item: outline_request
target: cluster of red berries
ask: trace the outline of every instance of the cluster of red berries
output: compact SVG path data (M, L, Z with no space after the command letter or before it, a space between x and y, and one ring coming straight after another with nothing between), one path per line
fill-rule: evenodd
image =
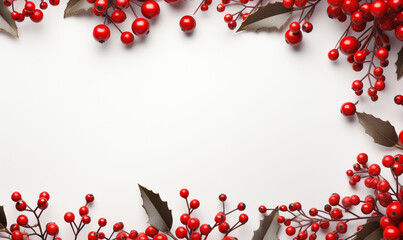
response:
M48 203L50 199L49 193L45 192L41 192L37 201L36 207L32 208L22 199L22 195L18 192L14 192L11 196L11 200L15 202L15 208L20 212L28 212L32 214L35 218L35 222L30 223L28 217L24 214L19 215L17 218L16 223L10 225L10 229L6 233L10 234L9 239L14 240L29 240L33 236L39 237L40 239L45 240L49 235L55 240L63 240L57 236L59 229L58 225L54 222L50 222L43 226L40 223L40 218L44 210L48 209Z
M40 2L39 7L38 9L33 1L26 1L24 7L21 12L16 11L14 4L16 0L4 0L4 5L12 8L11 16L13 20L19 22L23 22L27 16L28 17L34 22L37 23L41 21L42 21L44 15L42 10L46 10L48 8L48 4L46 1L42 0ZM55 6L59 5L60 1L61 0L49 0L49 4L53 6Z
M234 30L237 26L237 22L238 20L245 21L249 15L257 11L258 7L262 6L263 2L262 0L258 0L253 4L248 6L249 2L253 2L255 0L221 0L221 3L218 4L216 8L218 12L223 12L229 7L237 7L241 9L233 13L228 13L224 15L224 21L227 25L230 30Z
M372 101L377 101L379 92L385 89L385 85L384 67L388 66L389 62L388 59L390 46L389 43L389 39L386 34L381 34L379 29L374 26L370 28L359 38L352 36L346 36L341 39L339 43L339 48L341 52L347 56L347 61L352 64L353 69L356 71L360 71L363 69L364 63L368 63L368 70L364 77L358 80L353 81L352 88L356 95L358 96L362 95L364 86L363 81L367 78L369 85L366 92ZM339 51L335 48L330 51L328 55L330 60L336 60L339 55ZM372 39L373 42L372 50L367 50ZM375 59L379 59L379 66L375 66Z
M364 153L360 153L357 157L352 169L347 170L346 174L349 178L349 183L353 186L363 180L365 186L373 191L373 194L367 195L364 199L356 195L342 197L336 193L331 194L323 209L311 208L308 213L304 212L300 202L294 202L288 206L284 205L279 206L279 212L288 213L291 217L287 217L283 214L278 217L277 222L286 226L285 233L289 236L295 236L293 240L315 240L317 237L316 233L321 229L326 232L325 240L339 240L341 235L346 234L350 223L354 221L378 221L383 230L383 238L386 240L399 240L403 235L403 189L398 181L398 177L403 174L403 154L398 154L394 156L388 155L384 156L382 160L383 167L389 168L394 178L395 184L390 183L381 174L381 166L377 164L368 164L368 155ZM259 211L264 214L268 209L264 206L260 206ZM361 211L355 211L354 207L359 207ZM356 229L359 231L364 227L361 225ZM344 237L343 239L349 239L355 235Z
M141 37L147 35L149 32L150 25L149 20L157 17L160 13L160 6L156 1L152 0L86 0L93 5L94 3L93 14L104 18L104 23L94 27L93 34L94 38L101 43L103 43L109 39L111 34L110 28L105 24L110 23L120 32L120 38L123 44L129 45L134 42L134 35ZM134 16L135 20L132 22L131 31L122 31L118 25L126 21L127 17L127 12L129 12ZM145 17L138 17L134 7L140 8L141 14Z
M188 201L189 191L186 189L182 189L180 192L180 196L186 200L187 208L188 209L187 213L182 214L180 218L180 222L185 226L178 227L175 232L176 237L180 239L197 240L206 239L212 231L216 228L221 232L224 236L223 240L235 240L236 238L228 236L231 232L245 224L248 220L248 215L243 213L239 215L238 220L234 225L230 225L227 220L228 215L237 211L242 211L246 209L246 205L242 202L238 204L236 208L230 211L226 212L225 207L225 203L228 197L224 194L220 194L219 199L222 203L222 211L217 213L214 219L214 223L212 226L208 224L201 224L199 219L192 216L195 210L199 208L200 204L199 200L195 199Z

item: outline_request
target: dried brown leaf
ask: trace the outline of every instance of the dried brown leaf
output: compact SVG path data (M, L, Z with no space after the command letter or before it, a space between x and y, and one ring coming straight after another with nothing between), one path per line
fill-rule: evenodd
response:
M11 13L7 6L1 3L0 6L0 31L3 31L14 37L18 38L18 29L16 23L11 17Z
M395 64L396 64L396 69L397 79L399 80L403 74L403 45L402 47L398 53L398 58Z
M159 231L167 233L171 230L173 222L172 211L168 207L167 202L162 201L159 194L155 193L140 185L138 185L140 189L142 200L143 198L143 206L149 218L149 224L158 229Z
M0 206L0 232L5 232L7 231L6 226L7 228L7 221L6 216L4 211L4 207L2 206Z
M362 229L355 234L355 236L354 240L381 240L383 231L378 220L372 220L363 225Z
M283 4L279 2L273 3L267 3L264 7L259 7L257 11L249 15L245 21L243 21L237 32L245 30L255 31L276 29L279 30L285 25L291 16L294 8L286 8Z
M271 214L266 216L261 220L259 228L255 231L252 240L277 240L279 239L277 234L280 227L280 225L277 221L277 219L279 215L279 211L278 206L276 209L271 212Z
M86 0L69 0L69 1L64 12L64 18L74 15L79 15L77 14L84 13L89 11L93 8L93 4L88 3Z
M365 128L365 132L373 138L374 142L387 147L391 147L395 146L398 142L398 137L396 132L394 126L391 125L389 121L384 121L379 118L377 118L370 114L363 113L357 112L358 119L360 124Z

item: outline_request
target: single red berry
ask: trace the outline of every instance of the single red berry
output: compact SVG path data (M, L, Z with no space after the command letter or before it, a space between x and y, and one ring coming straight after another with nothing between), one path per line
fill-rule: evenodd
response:
M199 208L200 204L200 202L196 199L192 199L194 200L191 200L189 204L190 208L195 209Z
M207 224L204 224L200 226L200 232L202 235L206 235L210 234L211 230L211 226Z
M22 197L20 193L18 192L14 192L11 196L12 201L17 202L19 199L20 201Z
M385 49L385 48L381 48L377 50L376 53L376 57L381 61L385 61L388 57L388 50Z
M150 237L153 237L157 235L159 231L155 227L151 226L148 226L145 231L145 234Z
M348 15L350 15L352 14L359 9L359 4L358 0L344 0L342 5L341 7L344 13Z
M49 0L49 2L52 6L56 6L60 4L60 0Z
M222 202L226 201L227 200L227 196L224 194L220 194L219 196L219 200Z
M346 222L339 222L336 226L336 228L337 232L343 234L347 232L347 230L348 226L347 226Z
M382 17L386 12L388 6L387 5L383 0L377 0L373 2L372 2L370 10L372 15L377 18Z
M362 213L367 214L369 214L373 211L374 207L373 209L373 204L369 203L364 203L361 207L361 209Z
M243 224L245 224L248 220L248 215L244 214L241 214L239 217L239 222Z
M187 224L188 227L193 230L197 229L200 225L200 221L196 218L190 218Z
M99 238L99 236L97 232L92 231L90 232L89 232L88 236L88 240L98 240Z
M264 205L260 205L262 206L259 206L258 210L260 213L264 213L268 210L267 209Z
M288 236L293 236L295 233L296 232L295 227L292 226L288 226L285 231Z
M386 209L386 215L393 221L398 221L402 219L403 217L403 207L401 203L399 202L391 202Z
M401 235L399 228L398 228L395 226L389 226L385 228L383 232L383 236L384 240L396 240L400 239Z
M24 236L22 232L18 230L13 232L12 232L11 236L12 240L23 240Z
M46 226L46 230L49 235L54 236L58 234L59 230L59 228L57 224L52 222L50 224L49 222Z
M368 168L368 173L372 176L378 176L380 174L381 170L379 165L377 164L371 164Z
M337 240L338 239L338 235L337 234L333 232L330 232L326 234L325 239L328 240Z
M302 38L302 33L300 31L296 33L292 32L291 30L287 30L285 34L285 38L287 43L293 46L297 45L301 42L303 37Z
M122 43L125 43L123 44L129 45L133 43L134 41L134 35L130 32L123 32L121 35L121 39Z
M137 239L138 235L139 235L137 231L133 230L129 233L129 238L135 240L133 239Z
M289 26L289 28L293 33L297 33L300 32L300 24L297 22L291 22Z
M129 7L130 5L130 4L129 0L116 0L116 2L115 3L117 8L121 9L125 9Z
M67 212L66 214L65 212L64 219L67 223L70 223L74 221L75 220L75 216L74 213L70 212Z
M135 35L139 36L143 36L147 34L148 34L149 30L149 23L146 19L142 18L138 18L133 22L132 26L132 30Z
M116 10L112 12L111 16L111 20L116 23L121 23L125 21L126 19L126 13L124 11L120 10Z
M183 32L189 33L193 31L195 29L196 25L196 21L192 16L186 15L187 16L183 16L180 20L180 22L179 24Z
M35 10L30 16L31 20L36 23L40 22L41 20L42 22L43 16L43 12L41 10L37 9L35 9Z
M393 224L393 220L392 222L388 216L383 216L380 220L380 227L381 225L382 229L384 229L388 226L394 225Z
M97 11L102 13L106 11L109 6L109 4L108 0L96 0L95 2L94 9L98 10Z
M17 217L17 221L18 225L23 226L29 225L28 224L28 220L27 216L23 215L21 215Z
M175 232L175 235L180 239L182 239L186 237L187 236L187 232L186 228L182 227L178 227Z
M342 211L339 209L337 208L335 208L331 210L330 214L333 219L337 220L342 218L343 216Z
M399 105L402 105L403 103L403 95L396 95L394 99L394 102Z
M159 7L158 3L153 0L146 0L148 1L144 2L141 8L141 11L144 16L149 19L151 19L159 15L160 11L160 7Z
M103 43L109 39L110 37L110 28L103 24L99 24L94 28L93 33L94 39L101 43Z
M228 231L230 228L229 224L226 222L221 223L218 227L219 231L224 234L228 233Z
M357 155L357 162L361 164L366 164L368 161L368 155L365 153L361 153Z
M237 24L238 23L234 20L233 20L228 23L228 27L230 30L234 30L236 28Z
M219 212L215 217L215 222L219 224L220 224L226 221L226 216L223 212Z
M48 202L46 198L41 197L41 198L38 199L37 204L38 208L42 210L46 209L48 206Z
M328 201L331 206L335 206L339 204L340 199L340 195L336 193L335 193L330 196Z
M337 60L339 56L339 51L337 49L333 49L331 50L330 50L328 54L328 58L333 61Z
M25 10L30 13L34 12L36 8L34 3L31 1L27 1L25 4Z
M294 5L294 0L283 0L283 6L287 8L292 8Z
M181 189L180 191L180 195L181 197L186 199L189 195L189 193L188 189Z
M398 40L403 41L403 24L399 24L395 29L395 35Z
M92 194L87 194L85 197L87 203L90 203L94 201L95 199L94 195Z
M18 211L22 211L26 210L27 206L26 202L22 200L18 200L16 203L16 208Z
M242 202L240 202L237 207L238 210L240 211L244 211L246 208L246 204Z
M344 37L340 42L340 49L344 55L351 55L355 53L358 49L360 45L359 41L354 37L352 36L346 36L348 37Z
M116 232L121 231L124 227L124 226L123 222L118 222L114 224L113 227L114 232Z
M227 23L231 22L233 19L233 15L231 14L226 14L224 17L224 21Z
M47 2L41 2L40 5L40 9L45 10L49 7L48 6Z
M343 104L341 108L341 113L346 116L351 116L355 114L356 112L356 108L355 104L350 102L347 102Z
M101 227L103 227L107 225L107 220L104 218L100 218L98 221L98 225Z
M89 224L91 222L91 218L87 215L81 217L83 218L81 219L84 224Z
M302 30L307 33L309 33L313 30L313 26L312 23L308 22L304 22L302 26Z
M222 12L225 11L225 5L223 4L218 4L217 6L217 10L218 12Z

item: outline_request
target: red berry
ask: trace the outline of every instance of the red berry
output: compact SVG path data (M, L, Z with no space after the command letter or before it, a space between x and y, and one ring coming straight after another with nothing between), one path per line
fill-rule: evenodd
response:
M83 218L81 219L84 224L89 224L91 222L91 218L87 215L81 217Z
M243 224L245 224L248 220L248 215L244 214L241 214L239 217L239 222Z
M186 189L181 189L180 191L180 195L181 197L186 199L189 195L189 191Z
M219 212L215 217L215 222L219 224L220 224L226 221L226 216L223 212Z
M284 7L288 8L292 8L294 4L294 0L283 0L283 3Z
M49 2L52 6L56 6L60 4L60 0L49 0Z
M94 195L92 194L87 194L85 197L87 203L90 203L94 201L95 199Z
M95 9L99 12L105 12L107 9L109 5L109 2L106 0L96 0L94 7L94 9Z
M300 24L297 22L293 22L289 25L289 29L294 33L298 33L300 30Z
M329 197L329 201L328 199L330 205L335 206L339 204L340 198L339 194L333 193L335 194L333 194Z
M98 240L99 238L99 236L97 232L92 231L90 232L89 232L88 236L88 240Z
M291 30L287 30L287 32L285 34L285 38L287 43L293 46L297 45L301 42L303 37L302 38L302 33L300 31L296 33L292 32Z
M390 155L387 155L383 157L382 162L383 166L388 168L392 167L395 162L394 157Z
M403 207L401 203L397 202L391 202L386 209L386 215L393 221L398 221L402 219L403 215Z
M180 239L182 239L186 237L187 236L187 232L186 228L182 227L178 227L175 232L175 235Z
M148 34L149 30L149 23L146 19L142 18L138 18L133 22L132 26L132 30L135 35L139 36L143 36L147 34Z
M224 194L220 194L219 196L219 200L222 202L226 201L227 200L227 196Z
M246 204L242 202L240 202L237 207L238 210L242 211L246 209Z
M342 211L339 209L337 208L335 208L331 210L330 214L333 219L337 220L342 218L343 216Z
M339 51L337 49L333 49L331 50L330 50L328 54L328 58L333 61L337 60L339 56Z
M117 232L123 229L124 228L124 224L122 222L118 222L114 224L113 227L114 232Z
M26 210L27 206L26 202L22 200L18 200L16 203L16 208L18 211L22 211Z
M29 225L28 224L28 220L27 216L23 215L21 215L17 217L17 221L18 225L23 226Z
M224 21L227 23L231 22L233 19L233 15L231 14L226 14L224 17Z
M376 57L381 61L385 61L388 57L388 50L385 49L385 48L381 48L377 50L376 53Z
M74 221L75 217L75 215L71 212L67 212L66 214L65 212L64 219L67 223L70 223Z
M101 227L103 227L107 225L107 220L104 218L100 218L98 221L98 225Z
M401 41L403 41L403 24L399 24L395 29L395 34L396 38L400 40Z
M228 27L230 30L234 30L236 28L237 24L238 23L234 20L233 20L228 23Z
M360 44L356 38L352 36L346 36L348 37L344 37L340 42L340 48L343 54L347 55L351 55L355 53L358 49Z
M399 230L400 229L395 226L389 226L385 228L383 232L383 236L384 240L396 240L400 239L401 234Z
M48 8L48 4L45 2L41 2L40 5L40 9L44 10Z
M115 5L116 3L116 7L120 9L124 9L128 8L130 4L129 0L116 0Z
M145 234L150 237L153 237L157 235L159 231L155 227L151 226L148 226L145 231Z
M295 227L291 226L290 226L288 227L287 227L285 231L288 236L293 236L295 233L296 232Z
M12 240L23 240L24 236L23 233L18 230L13 232L12 232L11 236Z
M94 39L101 43L103 43L109 39L110 37L110 28L103 24L100 24L96 26L93 31L93 35Z
M122 43L126 44L127 45L132 44L134 40L134 35L130 32L123 32L121 35L121 39Z
M352 14L359 9L359 4L358 0L344 0L342 5L341 7L345 14L350 15Z
M126 19L126 15L124 11L120 10L116 10L112 12L111 16L111 20L116 23L121 23L125 21Z
M41 20L42 22L43 16L43 12L41 10L37 9L30 15L31 20L36 23L40 22Z
M27 1L25 4L25 10L30 13L34 12L36 8L34 3L30 1Z
M217 6L217 10L218 12L222 12L225 11L225 5L221 4L218 4Z
M50 224L49 222L46 226L46 230L49 235L54 236L58 234L59 230L59 228L57 224L52 222Z
M189 219L189 220L187 224L189 228L193 230L197 229L200 225L200 221L196 218L193 218Z
M372 176L378 176L380 174L381 170L379 165L377 164L371 164L368 168L368 173Z
M12 201L16 202L22 198L21 194L18 192L14 192L11 196Z
M195 29L196 25L196 21L192 16L186 15L187 16L183 16L180 20L180 22L179 24L183 32L189 33L193 31Z
M42 210L46 209L48 206L48 202L46 198L41 197L41 198L38 199L37 204L38 208Z
M226 234L228 231L230 227L228 223L226 222L222 223L218 226L219 231L224 234Z
M382 91L385 87L385 82L381 80L377 80L374 85L374 88L378 91Z
M303 31L307 33L309 33L313 30L313 26L312 23L308 22L304 22L306 23L303 23L302 28Z
M372 2L370 10L372 15L377 18L382 17L386 12L387 8L387 4L382 0L377 0L373 2Z
M202 235L206 235L210 234L211 230L211 228L208 224L204 224L200 226L200 232Z
M195 209L196 209L200 206L200 202L196 199L192 199L194 200L191 200L189 204L190 208Z
M153 0L146 0L148 1L144 2L141 8L141 11L143 15L147 18L151 19L159 15L160 11L160 7L159 7L158 3Z
M370 214L372 212L374 208L373 209L373 204L369 203L364 203L361 207L361 211L365 214Z
M350 102L346 102L348 103L344 103L341 108L341 113L346 116L351 116L355 114L356 112L356 108L355 104L354 104Z

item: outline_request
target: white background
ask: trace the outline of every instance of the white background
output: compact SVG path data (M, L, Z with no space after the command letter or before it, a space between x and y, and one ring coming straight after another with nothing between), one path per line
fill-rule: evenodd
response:
M201 200L201 209L198 214L205 222L211 222L219 207L217 196L224 191L229 197L229 203L234 206L240 201L246 202L250 223L236 234L241 239L250 239L260 217L256 209L261 203L271 207L300 200L305 207L321 207L332 192L347 194L351 191L344 171L351 167L358 152L368 152L371 162L379 162L383 155L398 152L373 144L356 119L350 120L342 116L339 111L342 102L358 100L350 88L351 82L365 73L353 73L343 56L336 65L327 60L327 53L335 44L346 27L327 18L323 4L313 18L314 30L310 35L305 34L303 43L297 50L284 43L283 33L235 33L228 30L221 14L215 12L215 2L210 12L197 14L197 30L189 37L180 31L178 24L180 17L193 12L199 2L191 1L174 7L161 3L161 16L152 24L150 33L143 41L137 38L134 46L128 49L121 44L117 32L113 31L110 41L102 45L92 39L92 28L103 21L99 18L86 16L63 19L64 3L59 7L50 7L42 24L20 23L20 40L0 34L0 143L1 179L0 203L6 207L10 222L14 222L17 214L9 197L14 190L21 191L24 197L34 205L40 191L46 190L51 193L51 202L46 217L59 223L63 239L70 239L69 229L62 219L64 212L78 210L86 193L91 192L97 197L92 212L93 220L105 216L110 222L125 221L128 230L134 228L141 231L146 225L147 217L142 209L137 183L159 192L173 210L176 226L185 207L177 192L183 187L189 188L192 196ZM379 94L380 100L374 104L366 97L361 98L358 110L365 111L390 120L398 130L402 129L403 107L393 104L393 96L401 92L402 83L396 81L394 64L396 52L400 46L394 46L387 74L387 89Z

